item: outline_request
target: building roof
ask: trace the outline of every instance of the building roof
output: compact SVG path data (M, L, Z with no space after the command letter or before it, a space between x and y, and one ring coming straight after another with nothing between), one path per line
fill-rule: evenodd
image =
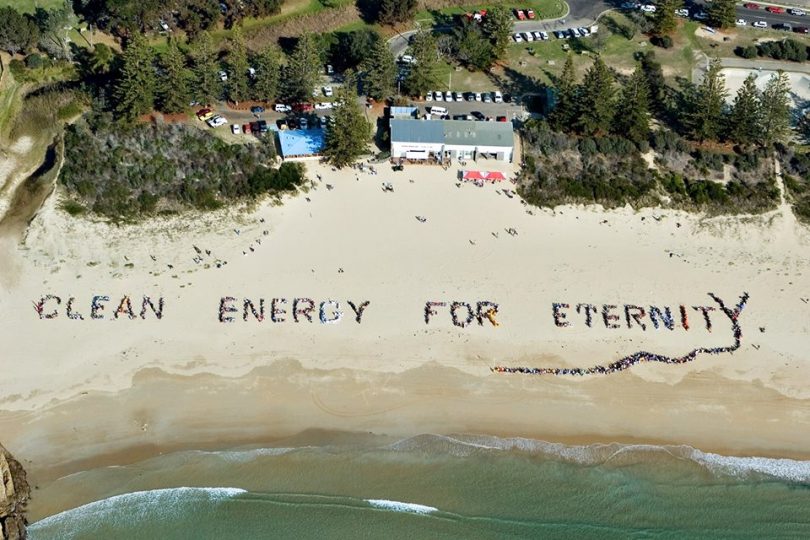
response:
M411 106L391 106L390 109L390 117L410 117L412 118L416 116L418 112L418 108Z
M390 121L392 142L401 142L498 147L513 147L513 131L512 124L508 122L493 122L458 120L427 120L392 118Z
M310 156L317 155L321 153L324 146L324 131L318 127L314 129L300 130L284 130L278 131L282 158Z

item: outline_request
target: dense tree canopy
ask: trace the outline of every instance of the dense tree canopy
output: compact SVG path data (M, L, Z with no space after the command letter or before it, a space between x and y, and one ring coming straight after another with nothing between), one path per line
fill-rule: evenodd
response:
M344 84L338 92L338 104L334 110L331 125L326 133L324 155L328 162L339 168L354 162L358 157L367 152L368 143L371 135L371 126L358 102L356 90L356 80L353 74L349 73Z

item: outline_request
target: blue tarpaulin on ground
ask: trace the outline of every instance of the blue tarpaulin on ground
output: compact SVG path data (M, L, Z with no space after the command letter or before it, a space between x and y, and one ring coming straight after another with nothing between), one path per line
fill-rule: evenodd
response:
M324 144L324 131L318 127L314 129L300 130L283 130L278 132L281 153L283 158L288 158L312 156L321 154Z

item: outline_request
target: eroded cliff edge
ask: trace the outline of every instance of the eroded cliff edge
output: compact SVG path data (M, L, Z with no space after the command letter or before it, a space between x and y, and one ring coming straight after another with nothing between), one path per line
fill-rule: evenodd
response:
M0 444L0 540L22 540L26 538L26 527L25 510L29 497L30 491L25 472L21 464Z

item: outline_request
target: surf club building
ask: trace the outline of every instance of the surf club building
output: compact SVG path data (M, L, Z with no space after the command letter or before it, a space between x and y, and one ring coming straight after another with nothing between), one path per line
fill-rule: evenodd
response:
M449 159L460 160L477 160L481 158L512 162L514 149L514 137L512 124L508 122L476 121L468 120L426 120L409 118L393 117L390 121L391 158L443 163Z

